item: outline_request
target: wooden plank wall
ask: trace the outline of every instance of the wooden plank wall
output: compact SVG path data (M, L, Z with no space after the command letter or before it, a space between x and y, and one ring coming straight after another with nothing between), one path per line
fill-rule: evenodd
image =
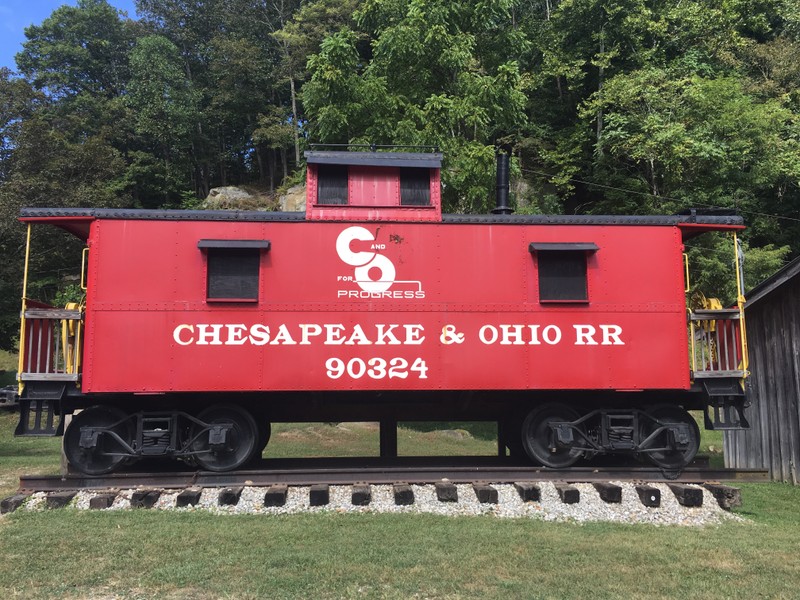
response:
M753 403L746 413L751 425L751 430L724 432L725 465L732 468L768 468L773 480L788 482L797 485L800 466L800 276L779 287L746 310L747 331L750 359L749 397Z

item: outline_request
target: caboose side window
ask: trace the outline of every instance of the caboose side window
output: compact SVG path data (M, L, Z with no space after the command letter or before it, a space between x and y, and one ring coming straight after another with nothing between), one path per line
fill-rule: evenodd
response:
M592 243L531 243L529 250L536 256L538 271L539 293L539 301L544 303L549 302L589 302L588 292L587 261L588 253L597 251L598 247Z
M344 205L348 204L348 167L344 165L339 165L319 164L317 167L318 188L317 199L317 204L328 205Z
M226 302L257 302L259 297L260 259L262 250L269 250L270 242L265 240L200 240L198 247L205 250L207 255L207 300Z
M400 197L402 206L426 206L430 205L430 170L425 168L400 168Z

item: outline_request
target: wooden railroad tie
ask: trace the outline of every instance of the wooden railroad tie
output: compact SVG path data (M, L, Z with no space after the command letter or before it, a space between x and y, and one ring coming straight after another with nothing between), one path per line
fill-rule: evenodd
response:
M315 484L310 487L309 494L309 502L310 506L323 506L329 504L330 499L329 486L328 484Z
M352 487L351 503L355 506L366 506L370 504L372 498L371 487L369 484L363 483L356 483Z
M0 501L0 514L4 514L12 512L18 508L29 498L31 494L15 494Z
M196 506L199 502L202 494L202 489L198 488L187 488L179 493L176 498L176 507Z
M264 507L278 507L285 506L288 494L288 486L284 484L271 485L267 490L264 497Z
M117 492L112 492L108 493L104 493L91 497L89 503L89 508L95 510L109 509L112 506L117 496Z
M714 497L722 509L729 510L734 507L742 506L741 493L741 489L721 484L713 484L709 483L704 485L704 486Z
M564 483L555 483L554 485L561 500L565 504L575 504L580 502L580 491L572 485Z
M395 505L401 506L412 505L414 502L414 495L412 487L405 483L398 483L393 485L393 492Z
M700 507L703 503L703 492L702 488L682 484L672 483L667 483L668 486L675 496L679 504L686 507Z
M244 488L240 486L238 487L231 487L222 489L218 495L218 504L221 506L236 506L238 503Z
M437 499L441 502L458 502L458 494L456 486L452 483L448 481L435 482L435 488Z
M532 482L519 482L514 484L515 488L523 502L539 502L541 494L539 485Z
M46 508L51 509L64 508L70 503L77 493L73 491L65 491L63 492L52 492L47 494L46 499Z
M661 490L655 487L648 485L636 485L635 489L642 503L645 507L654 508L660 507L661 503Z
M473 489L479 502L483 504L489 503L490 504L498 504L498 493L496 489L489 485L484 483L473 483Z
M602 500L607 503L621 503L622 499L622 489L619 485L608 483L598 483L593 484L599 495Z
M162 491L156 490L145 489L143 490L137 490L133 492L130 502L132 508L142 508L149 509L153 507L160 497Z

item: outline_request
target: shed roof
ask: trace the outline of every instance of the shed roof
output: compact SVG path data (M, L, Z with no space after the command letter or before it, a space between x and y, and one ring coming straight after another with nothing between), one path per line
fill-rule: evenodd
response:
M749 307L760 300L771 294L776 290L792 280L800 274L800 256L786 265L774 274L757 285L744 295L747 299L747 303L746 307Z

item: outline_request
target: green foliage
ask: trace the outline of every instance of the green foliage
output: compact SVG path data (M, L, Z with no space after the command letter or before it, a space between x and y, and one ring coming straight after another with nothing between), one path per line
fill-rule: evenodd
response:
M473 211L485 209L492 180L493 147L497 141L511 141L526 121L524 88L526 79L521 73L517 62L509 58L500 61L494 52L481 53L492 34L511 22L510 3L493 3L490 8L481 4L475 6L436 0L404 2L374 0L366 3L356 16L361 32L345 29L324 40L319 54L311 57L308 64L311 78L303 89L303 103L312 123L311 134L325 142L385 143L438 146L447 156L443 176L445 204L451 209Z
M109 97L121 94L124 90L128 75L128 56L134 41L134 27L131 22L122 20L118 10L109 5L105 0L78 0L76 7L65 5L56 9L40 26L32 25L24 31L28 41L23 44L23 49L16 58L20 72L30 79L37 88L44 89L57 96L73 96L82 94L99 95Z
M736 269L733 243L730 236L721 234L707 234L690 241L687 245L691 277L691 294L699 292L706 296L719 298L724 306L734 305L737 298ZM771 244L762 247L752 248L743 242L742 247L744 254L744 293L781 268L790 252L790 246L775 247Z

